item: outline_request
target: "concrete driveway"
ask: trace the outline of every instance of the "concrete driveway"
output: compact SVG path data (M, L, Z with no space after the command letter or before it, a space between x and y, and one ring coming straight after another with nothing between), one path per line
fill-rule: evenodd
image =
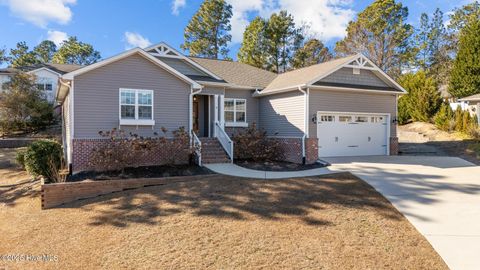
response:
M423 156L382 156L380 157L360 157L330 158L324 159L332 164L330 171L347 170L364 180L385 196L428 240L445 261L451 269L480 269L480 168L462 159L453 157Z

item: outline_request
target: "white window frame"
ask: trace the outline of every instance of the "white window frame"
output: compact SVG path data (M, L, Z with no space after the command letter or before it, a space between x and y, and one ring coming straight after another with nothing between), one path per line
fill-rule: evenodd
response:
M155 125L154 114L154 95L153 90L140 89L124 88L120 88L119 91L119 119L120 125L137 125L151 126ZM126 105L127 104L122 104L121 97L121 93L124 92L135 92L135 119L122 119L121 113L121 109L122 105ZM152 118L150 119L139 119L139 106L151 106L152 110ZM151 94L152 100L152 104L150 105L139 104L139 100L138 97L139 93L146 93ZM131 103L130 106L132 105Z
M247 116L247 100L243 98L224 98L224 104L228 101L233 101L234 107L233 105L233 122L225 122L225 126L230 127L248 127ZM236 117L237 112L236 103L238 101L244 101L245 107L245 121L243 122L237 122ZM226 110L225 105L224 108L223 113L225 116L225 112L228 111L232 112L231 110Z

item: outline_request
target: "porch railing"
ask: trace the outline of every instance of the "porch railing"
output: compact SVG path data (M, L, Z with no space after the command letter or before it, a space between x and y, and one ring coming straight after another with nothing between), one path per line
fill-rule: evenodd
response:
M233 153L234 155L233 146L233 142L225 131L220 125L219 122L216 122L215 125L215 133L217 138L229 157L232 163L233 163Z
M202 143L201 141L195 133L196 132L192 131L192 145L194 149L195 155L197 159L197 164L200 166L202 166L202 155Z

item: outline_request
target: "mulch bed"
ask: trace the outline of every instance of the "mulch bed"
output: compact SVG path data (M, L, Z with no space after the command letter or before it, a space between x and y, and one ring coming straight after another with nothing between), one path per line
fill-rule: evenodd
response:
M177 165L173 166L145 166L133 168L126 168L123 174L121 172L115 171L100 172L90 171L81 172L68 177L67 181L70 182L80 181L89 179L90 180L117 180L133 178L152 178L165 177L182 176L205 175L214 174L214 172L210 170L205 167L201 167L194 165Z
M317 163L311 164L300 164L288 162L276 161L268 161L258 162L250 160L235 160L235 164L239 166L244 167L249 169L265 171L299 171L320 168L325 167L325 165Z

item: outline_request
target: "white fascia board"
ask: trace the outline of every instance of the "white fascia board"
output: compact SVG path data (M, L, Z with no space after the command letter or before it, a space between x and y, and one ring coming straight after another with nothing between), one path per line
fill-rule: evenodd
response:
M285 88L269 90L268 92L264 92L262 91L258 92L254 92L253 96L255 97L262 96L272 95L275 94L288 92L293 91L299 91L299 89L302 89L307 87L307 85L303 84L301 85L293 86Z
M37 72L42 70L46 70L46 71L56 74L58 77L63 76L61 74L52 70L47 67L42 67L40 68L26 72L29 74Z

